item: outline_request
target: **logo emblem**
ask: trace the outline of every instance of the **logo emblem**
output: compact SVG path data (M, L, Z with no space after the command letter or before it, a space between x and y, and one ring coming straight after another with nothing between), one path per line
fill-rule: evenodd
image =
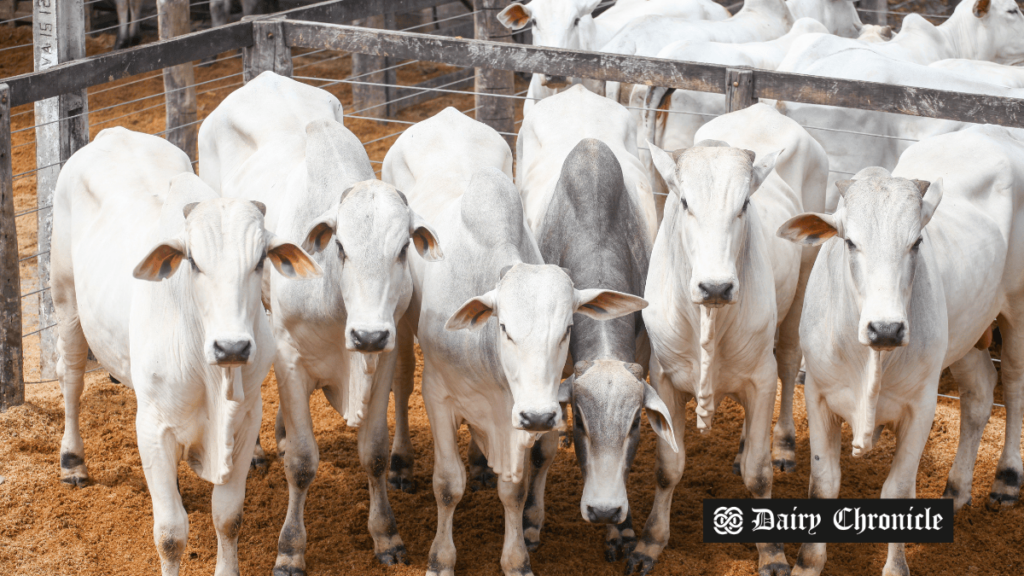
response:
M737 507L719 507L714 511L713 525L714 531L721 535L738 535L742 530L743 512Z

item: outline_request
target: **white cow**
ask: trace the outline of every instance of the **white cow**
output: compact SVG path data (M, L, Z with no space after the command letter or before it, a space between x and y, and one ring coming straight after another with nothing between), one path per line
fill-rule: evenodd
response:
M856 39L861 42L878 43L887 42L891 40L893 36L893 31L891 26L885 25L863 25L859 34Z
M652 345L651 380L669 408L673 422L684 421L687 401L697 398L697 429L709 430L716 407L726 395L745 406L744 437L737 460L739 471L755 498L771 498L773 450L780 468L791 470L795 462L795 437L791 411L784 400L774 450L770 448L770 428L779 377L789 387L790 401L800 358L797 330L801 311L797 288L802 288L801 252L781 245L773 235L777 225L803 210L801 196L782 175L818 192L815 205L824 206L824 154L801 128L763 104L721 117L702 128L697 138L714 137L730 140L700 140L696 146L670 154L650 144L654 163L671 192L652 256L645 295L650 305L643 314ZM658 482L654 504L641 540L627 563L626 573L650 571L668 541L672 494L684 471L685 449L676 454L667 442L658 440ZM780 544L759 544L759 574L788 574L788 565ZM683 426L675 426L676 444L683 450ZM778 363L772 351L779 330ZM814 254L809 254L802 267L809 270ZM754 150L729 146L734 143Z
M433 221L446 253L444 262L423 268L421 306L417 329L424 360L422 391L434 439L435 461L433 485L438 507L437 532L430 551L429 575L453 575L457 557L452 537L453 513L465 490L466 474L457 445L457 429L466 423L498 479L498 492L505 511L505 541L500 565L507 576L532 574L523 531L524 511L535 466L531 457L535 443L546 431L565 427L561 403L568 402L568 385L560 385L574 311L599 319L611 319L641 309L643 299L609 290L575 290L568 275L556 266L543 264L537 246L525 224L521 201L507 172L493 165L498 160L504 168L508 149L499 154L501 137L482 125L460 131L469 120L459 121L450 114L420 123L402 136L385 160L388 177L408 190L411 205L441 207ZM475 172L476 160L483 160L484 167Z
M882 488L881 498L914 498L919 461L933 423L940 372L949 365L961 387L961 435L945 496L954 498L957 509L970 500L972 471L982 432L990 414L996 374L985 347L974 347L996 317L1004 334L1002 374L1007 400L1006 442L989 502L1011 506L1018 498L1022 474L1020 448L1022 395L1020 304L1024 289L1024 245L1020 223L1024 198L1024 142L1005 128L983 126L921 142L906 151L892 175L882 168L870 168L839 184L843 199L835 215L801 214L779 229L779 235L809 246L825 242L808 284L801 334L807 370L805 393L812 451L810 497L836 498L840 487L840 436L842 420L851 424L854 457L871 451L885 425L896 434L896 449L889 475ZM825 544L803 544L794 574L818 575L826 561ZM903 544L890 543L883 574L909 574Z
M237 541L242 518L246 479L261 421L261 387L275 354L274 338L261 304L260 290L265 258L285 277L313 278L323 273L298 246L284 241L264 228L263 206L246 201L220 198L193 173L188 156L164 139L117 128L102 131L94 141L73 155L62 169L55 191L51 286L58 319L58 374L65 401L65 431L61 447L61 481L82 486L88 478L79 423L83 376L89 349L114 378L135 390L138 403L136 430L140 454L153 506L154 536L164 576L176 575L188 537L188 518L177 487L178 462L185 459L198 476L213 483L212 514L218 541L217 575L238 574Z
M729 12L721 5L711 0L649 0L630 2L619 2L597 17L590 16L601 0L533 0L526 4L514 2L496 15L500 23L510 30L520 30L532 22L533 45L540 46L593 51L598 50L629 22L642 16L654 14L678 17L690 20L724 20L730 16ZM532 76L524 107L524 113L528 112L535 101L550 96L569 85L569 81L564 77L551 77L537 73Z
M636 124L626 109L613 101L599 96L578 85L536 104L524 118L517 140L516 182L522 196L528 225L534 233L541 229L543 219L561 172L563 162L570 152L583 138L594 138L607 144L620 162L627 192L631 194L640 210L652 242L657 232L659 208L664 202L664 196L655 199L646 169L639 159L636 141Z
M832 173L829 184L830 212L838 201L838 194L832 185L837 180L845 178L867 166L880 166L891 170L904 149L916 141L964 127L964 123L868 111L787 102L780 106L786 114L808 128L828 151ZM816 35L803 36L796 41L778 70L813 75L1009 97L1021 97L1024 92L990 82L1000 78L951 69L899 58L926 44L906 28L891 42L879 44L858 43L843 50L811 60L793 57L805 39L815 39ZM949 42L959 50L979 56L998 48L1004 59L1024 58L1024 42L1010 43L1000 47L986 47L1010 15L1000 10L999 14L992 13L996 7L979 17L960 9L966 5L961 3L954 15L961 24L949 30L967 32L965 23L975 23L977 29L968 32L978 34ZM1016 15L1005 28L1024 38L1024 17L1011 0ZM827 37L819 37L828 42L834 41ZM899 43L893 50L888 46Z
M862 35L865 27L882 28L862 24L853 1L849 0L786 0L787 5L794 19L811 18L823 24L829 33L848 38L856 38Z
M441 213L461 197L475 172L486 167L493 167L512 177L513 157L508 145L495 130L470 118L454 108L448 107L429 119L412 126L401 135L390 148L382 163L381 178L403 192L409 200L410 206L428 222L436 221ZM399 326L397 347L399 352L393 389L395 396L395 431L388 479L393 487L412 493L417 490L413 477L414 455L408 423L408 401L414 386L415 359L412 340L418 329L424 261L416 254L409 260L415 288L409 306ZM471 478L483 485L493 485L493 476L476 442L471 442L470 449Z
M957 73L996 85L1000 85L1009 88L1024 88L1024 67L1007 65L998 63L961 58L954 58L933 62L928 66Z
M309 410L309 396L319 388L351 427L358 427L359 460L369 478L369 529L377 558L386 565L405 561L405 550L387 498L386 476L388 457L387 409L395 363L396 324L408 305L413 290L406 253L411 241L428 262L442 258L434 234L394 188L377 180L361 142L341 124L341 104L329 93L267 71L226 98L203 124L199 136L204 178L219 185L224 196L256 199L268 205L268 227L283 237L301 242L326 272L319 282L283 283L271 277L269 299L278 351L275 367L281 404L276 434L289 485L289 509L280 537L275 571L282 574L304 574L306 538L303 515L306 494L320 462Z
M630 96L630 111L638 125L638 147L648 140L665 149L672 150L693 146L695 132L710 119L725 113L725 99L720 94L635 85ZM800 18L787 33L777 38L765 41L740 43L682 40L669 44L657 54L658 58L774 70L784 58L791 44L802 35L828 32L824 25L812 18ZM664 182L652 171L654 192L659 196L667 193ZM670 98L668 109L659 115L659 108L666 97ZM648 164L649 156L646 152L640 156Z

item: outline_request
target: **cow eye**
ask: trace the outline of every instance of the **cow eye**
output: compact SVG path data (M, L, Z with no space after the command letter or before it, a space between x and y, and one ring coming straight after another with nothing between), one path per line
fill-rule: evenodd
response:
M911 250L915 252L919 249L923 241L923 237L916 239L916 242L912 245Z
M339 252L339 257L342 261L346 259L346 254L344 249L339 240L338 242L336 242Z
M201 271L198 267L190 253L187 258L193 270L198 273L201 273Z
M577 17L575 20L573 25L576 26L578 26L580 22L581 18Z
M572 329L572 325L569 325L567 328L565 333L563 337L563 340L569 337L571 333Z
M854 251L857 247L851 240L847 239L846 241L847 247L848 245L849 250Z
M399 253L398 257L399 261L403 262L406 260L407 252L409 244L407 242L402 248Z
M262 272L264 265L265 260L267 256L267 252L264 252L261 256L255 268L256 273Z
M741 214L746 212L748 208L750 203L749 199L746 199L743 205L741 210Z
M635 431L639 428L641 419L640 416L640 412L638 411L632 423L631 427L630 432L634 432Z
M509 341L514 343L514 341L508 334L506 328L504 324L499 324L501 331L504 335Z
M681 201L683 210L688 212L689 211L688 204L685 198L684 197Z

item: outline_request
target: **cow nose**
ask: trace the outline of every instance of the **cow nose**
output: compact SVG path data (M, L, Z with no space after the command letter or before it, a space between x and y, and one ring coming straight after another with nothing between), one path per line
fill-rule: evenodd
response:
M557 422L557 413L553 411L551 412L520 412L520 427L525 430L532 431L547 431L552 429Z
M705 304L726 304L731 302L733 289L734 286L732 282L718 283L708 283L702 282L697 285L701 292L701 295Z
M588 521L592 523L605 524L612 524L617 522L621 512L621 507L596 507L587 505L587 511Z
M388 342L389 334L387 330L379 331L352 330L351 335L352 341L355 346L356 350L367 352L379 352L384 350Z
M252 347L252 342L248 340L217 340L213 342L214 358L218 364L228 364L245 363L248 361Z
M868 338L871 346L874 347L891 349L902 345L905 332L905 324L902 322L869 322L867 328Z

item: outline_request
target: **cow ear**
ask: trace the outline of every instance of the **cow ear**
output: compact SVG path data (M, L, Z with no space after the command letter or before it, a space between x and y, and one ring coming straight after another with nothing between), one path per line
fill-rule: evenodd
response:
M847 191L856 181L852 179L845 180L841 180L834 182L841 197L845 197Z
M753 166L751 175L750 192L752 195L760 187L774 169L779 155L785 150L781 149L761 156L757 161L753 162Z
M840 220L834 215L815 213L803 213L792 218L781 226L777 232L778 236L796 243L811 246L821 245L825 240L837 235L842 237Z
M647 413L648 420L656 434L670 446L674 453L678 453L679 449L675 439L673 423L667 406L662 400L655 389L649 384L644 382L644 407Z
M311 254L317 253L325 249L335 233L337 225L337 206L330 209L310 225L304 237L302 248L307 252Z
M511 30L519 30L526 26L532 17L532 10L527 6L517 2L511 4L502 11L498 13L497 18L502 25Z
M445 329L451 331L467 329L474 331L481 329L495 312L496 291L492 290L486 294L470 299L445 322Z
M200 202L193 202L186 204L183 208L182 212L184 218L187 219L190 214L198 204Z
M152 249L142 261L133 269L133 276L138 279L150 281L161 281L173 275L180 265L186 254L184 243L180 238L172 238L160 243Z
M928 224L932 217L943 196L942 179L940 178L930 183L919 181L915 181L923 192L921 219L922 217L921 226L922 228Z
M645 371L644 367L640 364L636 363L626 363L625 366L630 373L638 380L643 381L645 378Z
M436 262L445 259L439 244L436 238L436 234L423 218L414 212L410 211L412 216L411 221L410 233L415 247L418 253L428 262Z
M662 177L668 187L670 192L674 192L677 196L681 198L682 191L680 186L676 177L676 162L669 153L653 144L648 139L647 143L653 162L657 171Z
M280 274L290 279L310 279L323 277L323 270L306 252L293 243L287 242L273 234L267 232L267 257Z
M575 298L574 312L582 314L597 320L608 320L620 317L643 309L648 306L648 302L641 297L610 290L594 289L574 290Z
M573 386L575 375L571 375L560 383L558 394L558 402L561 404L566 404L572 401Z
M251 201L252 203L263 216L266 216L266 211L267 209L265 204L261 202L257 201Z
M977 18L981 18L985 16L988 12L991 4L990 0L976 0L973 7L973 13Z

